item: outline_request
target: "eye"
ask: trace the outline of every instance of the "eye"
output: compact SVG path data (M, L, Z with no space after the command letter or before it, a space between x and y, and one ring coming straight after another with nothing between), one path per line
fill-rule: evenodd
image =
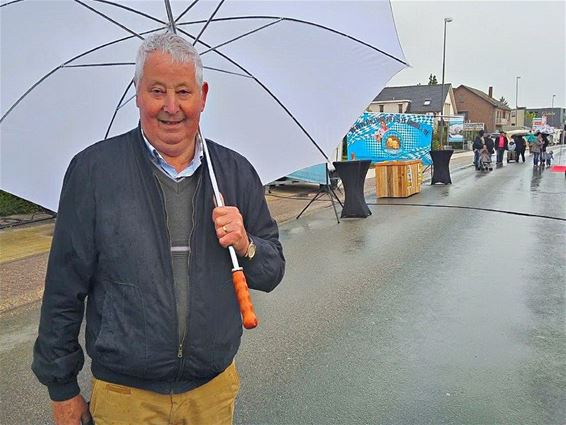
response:
M181 89L176 92L181 96L188 96L190 93L190 91L186 89Z
M155 95L160 95L164 93L164 90L160 88L156 87L155 87L151 89L151 93Z

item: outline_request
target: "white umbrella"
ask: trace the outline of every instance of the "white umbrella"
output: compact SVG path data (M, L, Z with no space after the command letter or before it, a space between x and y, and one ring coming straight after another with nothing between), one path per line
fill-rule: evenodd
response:
M530 130L528 129L516 129L514 130L506 131L506 135L509 137L516 136L523 136L529 134Z
M397 35L389 1L172 1L168 11L167 1L47 0L3 1L0 6L1 34L1 163L0 180L2 189L55 211L65 168L74 154L95 141L127 131L137 124L138 114L132 99L135 93L131 84L135 54L142 38L150 32L162 31L174 21L178 34L197 40L196 47L201 53L210 90L201 125L204 135L243 154L254 164L265 184L293 171L321 162L337 145L359 115L390 78L407 65Z

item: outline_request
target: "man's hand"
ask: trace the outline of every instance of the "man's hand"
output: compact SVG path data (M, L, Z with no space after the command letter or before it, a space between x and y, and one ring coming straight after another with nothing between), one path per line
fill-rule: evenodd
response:
M237 207L224 206L214 208L212 218L215 226L216 232L220 245L225 248L232 245L239 256L244 256L246 253L249 245L249 241L247 233L243 223L243 219Z
M53 417L56 425L77 425L88 424L91 419L91 416L88 407L88 405L82 395L78 394L78 395L68 400L62 401L53 401L52 404Z

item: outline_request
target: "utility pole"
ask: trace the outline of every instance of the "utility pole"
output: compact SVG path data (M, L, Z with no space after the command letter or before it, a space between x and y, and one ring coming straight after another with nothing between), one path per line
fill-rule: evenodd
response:
M515 109L519 109L519 79L522 78L518 76L516 77L515 78Z
M442 146L443 138L444 118L443 120L445 96L444 90L445 78L445 63L446 41L446 31L447 23L454 21L449 17L444 18L444 27L443 48L443 52L442 75L441 91L440 122L440 145Z

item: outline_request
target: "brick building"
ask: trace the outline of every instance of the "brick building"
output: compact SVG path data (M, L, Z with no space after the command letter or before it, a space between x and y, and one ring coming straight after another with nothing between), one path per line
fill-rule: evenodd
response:
M485 128L487 132L494 132L511 125L511 109L504 104L493 98L493 88L490 86L487 94L477 89L465 85L461 85L453 90L457 109L459 114L464 116L465 122L481 122L485 124Z

